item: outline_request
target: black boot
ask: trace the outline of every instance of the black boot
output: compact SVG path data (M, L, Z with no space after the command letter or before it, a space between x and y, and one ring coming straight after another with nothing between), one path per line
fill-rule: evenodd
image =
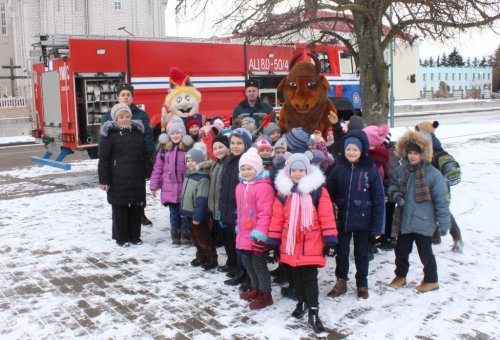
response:
M240 269L240 271L233 277L229 279L224 281L224 284L232 286L235 286L244 282L245 280L245 273L244 271Z
M283 287L281 288L281 292L282 296L293 300L297 300L296 291L294 287L289 286L287 287Z
M328 334L325 329L320 319L318 314L319 312L319 308L317 307L310 307L308 313L308 324L310 325L317 337L327 337Z
M143 214L141 218L141 222L142 226L152 227L153 224L152 223L145 215L143 211Z
M306 307L305 298L303 297L299 297L298 300L296 307L292 313L292 317L299 319L303 317L305 315L306 311Z

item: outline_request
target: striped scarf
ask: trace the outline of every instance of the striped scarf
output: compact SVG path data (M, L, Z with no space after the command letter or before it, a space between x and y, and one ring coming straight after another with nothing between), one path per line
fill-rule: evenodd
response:
M421 203L431 201L430 190L425 180L424 162L420 162L419 164L415 165L410 165L405 168L405 172L402 181L401 179L399 190L405 198L408 180L411 174L415 172L414 193L416 203ZM404 207L397 206L394 213L391 229L391 236L396 238L399 235L400 229L402 212Z
M298 218L299 218L299 210L300 212L300 227L302 231L309 231L313 224L314 220L314 208L311 196L310 194L301 194L297 192L293 192L291 199L290 216L288 227L288 231L286 247L286 254L292 256L294 255L294 251L296 242Z

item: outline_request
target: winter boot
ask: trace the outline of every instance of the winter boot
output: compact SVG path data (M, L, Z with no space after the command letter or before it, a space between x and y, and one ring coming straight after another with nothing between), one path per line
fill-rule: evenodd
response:
M405 278L396 276L389 284L389 286L395 289L398 289L404 286L407 282Z
M207 271L216 268L218 265L217 259L210 259L212 260L207 260L207 262L202 265L202 269L205 271Z
M249 308L252 310L256 310L261 309L273 304L273 300L272 297L271 292L267 292L259 290L257 298L249 304Z
M296 307L292 313L292 317L299 319L303 317L305 315L306 311L306 307L305 298L303 297L299 297L298 300Z
M421 293L423 293L439 289L439 285L438 282L430 283L428 283L422 282L420 285L416 286L416 290Z
M369 297L368 288L366 287L358 287L357 290L357 296L362 299L367 299Z
M318 314L319 312L319 308L317 307L310 307L308 313L308 324L310 325L314 332L317 337L321 337L321 338L329 336L325 329L320 319Z
M343 279L339 278L337 278L337 280L333 288L327 295L327 296L332 297L338 297L346 293L347 291L347 281Z
M142 226L151 227L154 225L152 223L145 215L143 211L143 215L141 217L141 222Z
M246 292L240 293L240 299L247 300L254 300L257 298L258 294L258 289L255 287L251 287L251 289L250 290Z
M224 284L232 286L235 286L244 282L245 280L245 276L246 276L244 271L240 269L237 274L233 277L229 279L224 281Z
M172 240L172 245L176 247L181 245L181 233L179 229L171 229L170 232Z
M283 287L281 288L281 292L282 296L293 300L297 300L296 291L294 287L293 287L287 286L289 287Z

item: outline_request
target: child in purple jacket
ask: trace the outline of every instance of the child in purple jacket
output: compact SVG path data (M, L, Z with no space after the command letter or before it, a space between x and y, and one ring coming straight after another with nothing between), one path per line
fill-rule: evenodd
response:
M151 175L150 188L153 197L156 197L157 190L161 190L161 203L169 208L172 244L176 246L182 243L187 245L191 244L189 232L189 228L186 218L181 218L180 211L180 207L182 192L182 184L186 170L185 159L185 154L193 144L192 138L186 135L186 129L181 119L171 120L167 128L166 138L160 136L160 142L164 142L160 150L157 154L153 170Z

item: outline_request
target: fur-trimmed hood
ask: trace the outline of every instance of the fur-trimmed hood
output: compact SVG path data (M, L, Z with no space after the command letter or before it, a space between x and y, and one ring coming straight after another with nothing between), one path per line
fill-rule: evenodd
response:
M100 135L107 137L109 133L109 131L113 129L118 131L122 129L126 129L119 126L114 122L112 121L107 121L101 125L100 130ZM130 129L137 128L143 135L145 131L145 130L143 125L141 121L137 120L132 120L131 123Z
M409 143L413 143L419 146L422 150L422 158L424 161L431 162L433 154L432 145L431 141L421 132L409 130L397 141L396 148L396 155L402 158L407 158L408 153L407 150L407 146Z
M304 194L308 194L314 191L322 186L325 182L325 178L319 167L311 164L311 172L301 179L297 186L297 192ZM284 196L288 196L292 194L292 190L295 185L291 179L286 172L286 168L282 168L284 169L279 170L275 180L275 186L278 192Z

